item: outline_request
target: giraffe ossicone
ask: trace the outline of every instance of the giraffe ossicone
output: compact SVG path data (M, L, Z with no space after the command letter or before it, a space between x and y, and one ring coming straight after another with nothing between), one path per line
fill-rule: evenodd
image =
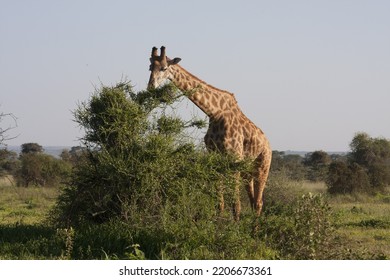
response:
M272 151L269 142L262 130L257 127L253 122L246 117L239 107L233 94L210 85L196 77L178 64L182 60L178 58L171 59L166 56L166 47L160 47L160 55L158 55L158 49L153 47L150 60L151 63L150 68L151 73L148 85L149 88L157 88L168 80L172 82L178 89L187 92L192 92L187 97L209 117L209 127L204 139L206 146L209 150L218 151L224 153L232 153L240 159L248 158L254 160L254 169L247 174L240 174L247 179L246 188L252 208L260 215L263 203L263 194L270 168L272 155ZM240 215L241 207L239 192L241 187L237 184L235 187L235 201L233 209L236 220L238 220ZM222 210L224 206L222 195L220 206Z

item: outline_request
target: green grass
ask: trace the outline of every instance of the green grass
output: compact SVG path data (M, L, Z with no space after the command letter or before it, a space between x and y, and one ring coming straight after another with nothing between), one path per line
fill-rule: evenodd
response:
M164 250L183 250L180 244L171 243L161 250L163 255L158 256L153 255L153 251L139 251L145 249L146 244L154 242L160 247L165 238L172 240L180 240L175 237L160 236L151 234L146 230L140 230L138 237L119 223L114 223L76 229L55 229L45 224L48 212L54 204L59 192L58 188L49 188L33 187L25 188L12 185L12 180L2 179L0 183L0 259L106 259L144 258L146 253L146 258L164 258ZM387 195L368 196L364 195L346 195L329 198L329 203L332 209L332 223L336 233L336 240L344 249L337 258L348 259L390 259L390 202ZM217 256L208 250L213 247L221 248L220 258L226 257L222 250L233 250L228 246L235 246L233 242L229 245L215 242L231 241L243 243L251 247L258 247L259 252L251 257L256 258L278 258L278 252L268 246L267 241L256 240L247 235L244 240L238 235L243 232L242 227L251 226L246 222L250 220L250 212L244 210L244 218L239 227L230 224L231 232L221 238L216 236L214 244L199 232L193 232L192 239L200 244L210 243L209 247L195 246L197 250L189 249L189 258L211 258ZM308 182L300 183L294 182L290 184L298 192L322 193L327 189L323 183L312 183ZM275 216L269 216L269 221L263 221L268 228L272 229L272 217L276 217L275 223L279 219Z
M56 231L44 225L44 221L47 216L48 211L54 203L59 192L57 188L51 188L31 187L27 188L15 186L11 177L4 178L0 178L0 259L46 259L61 258L63 245L60 239L56 237Z
M380 197L370 197L359 195L355 197L349 196L336 197L330 201L335 213L335 225L337 232L346 242L350 244L350 248L360 250L367 257L373 256L378 258L383 257L390 258L390 203L385 201Z
M48 209L54 204L59 192L58 188L53 188L31 187L27 188L14 186L12 178L3 178L0 182L0 225L17 224L26 224L30 225L42 222L46 217Z

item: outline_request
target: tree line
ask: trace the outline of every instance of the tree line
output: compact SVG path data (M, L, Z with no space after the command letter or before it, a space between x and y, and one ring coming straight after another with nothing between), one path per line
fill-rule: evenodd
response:
M297 180L324 181L330 194L343 194L359 192L372 194L383 191L390 185L390 141L382 137L374 138L363 132L355 134L350 144L350 152L344 155L336 154L329 154L321 150L308 153L303 157L299 155L287 155L283 152L277 151L273 152L272 172L281 173L285 173L290 179Z
M21 145L21 150L20 154L5 148L0 149L0 176L12 175L17 185L25 187L32 186L53 187L66 182L71 173L72 167L78 163L83 155L83 148L79 147L73 147L69 150L63 150L59 158L46 154L43 147L37 143L26 143Z
M390 183L390 141L384 138L374 138L365 133L357 133L353 138L350 144L351 152L344 154L330 154L321 150L308 153L303 156L296 154L287 154L282 151L273 151L273 158L271 170L272 175L282 173L292 180L307 180L315 182L324 181L327 185L329 194L362 192L367 193L373 193L383 191ZM72 168L76 165L85 157L86 149L80 146L73 147L69 150L63 150L59 158L46 154L42 146L36 143L26 143L21 146L21 154L5 149L0 149L0 176L12 175L19 186L53 186L65 182L70 175Z
M344 155L336 154L329 154L321 150L308 153L303 157L296 154L287 154L282 151L273 151L271 174L277 174L282 173L293 180L325 181L330 194L361 192L372 193L383 191L390 183L390 141L382 137L374 138L363 132L355 134L350 144L350 152ZM59 159L45 153L43 147L37 143L26 143L21 146L20 155L5 148L0 149L0 177L6 175L12 175L16 181L17 185L26 187L31 185L42 186L52 186L64 182L69 178L72 169L83 157L87 149L80 147L73 147L69 150L64 150L61 154ZM2 136L0 143L4 142L7 138L5 134L10 128L0 130ZM141 93L137 98L148 100ZM164 119L160 119L160 126L164 126ZM8 115L2 113L0 120ZM154 104L147 105L153 108ZM91 124L98 126L102 124Z

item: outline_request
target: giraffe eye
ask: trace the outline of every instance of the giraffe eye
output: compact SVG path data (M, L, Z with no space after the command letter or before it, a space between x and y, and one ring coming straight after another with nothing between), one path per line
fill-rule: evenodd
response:
M162 67L160 71L164 72L165 71L166 71L168 67L166 66L164 67Z

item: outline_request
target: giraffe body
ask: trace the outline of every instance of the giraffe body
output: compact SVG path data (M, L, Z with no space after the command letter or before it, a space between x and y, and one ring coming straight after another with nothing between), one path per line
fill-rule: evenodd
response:
M240 159L249 158L254 160L254 168L252 172L248 174L241 174L248 181L246 188L252 208L260 215L262 207L263 193L267 179L271 162L272 152L268 141L264 133L251 121L242 113L233 94L216 88L199 79L177 64L182 59L176 58L172 60L166 57L165 52L165 47L161 47L161 54L157 56L157 48L152 48L151 67L150 65L151 74L149 82L149 87L158 87L167 80L172 81L180 90L188 92L194 92L188 96L190 100L204 112L209 118L209 127L205 137L205 141L206 147L210 150L234 154ZM237 183L235 191L235 203L233 210L236 219L238 220L241 209L239 194L239 186ZM221 194L221 200L220 207L222 211L224 207L223 198Z

